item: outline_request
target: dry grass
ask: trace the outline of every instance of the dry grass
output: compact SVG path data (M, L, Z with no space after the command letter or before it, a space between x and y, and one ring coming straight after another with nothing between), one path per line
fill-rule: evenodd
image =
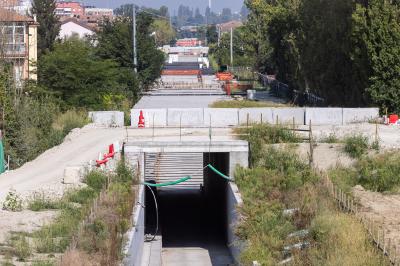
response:
M76 249L72 249L72 250L67 251L64 255L62 260L60 264L60 266L95 266L100 265L90 256L84 252L81 251Z
M209 107L214 108L246 108L267 107L287 107L288 105L280 103L269 101L263 102L265 101L260 101L240 100L242 101L236 100L224 100L222 101L217 101L209 105Z

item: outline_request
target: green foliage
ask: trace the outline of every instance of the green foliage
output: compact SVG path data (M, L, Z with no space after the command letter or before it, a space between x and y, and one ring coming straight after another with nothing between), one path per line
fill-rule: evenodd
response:
M390 152L384 154L378 155L374 157L368 157L363 159L359 161L356 167L359 179L358 178L358 183L368 189L381 192L386 191L398 191L400 187L400 154L396 152Z
M104 98L107 95L125 95L126 92L134 82L134 77L129 72L119 68L117 63L110 59L99 59L94 53L94 49L90 42L73 37L55 45L54 51L43 56L39 62L39 82L59 97L65 108L72 107L85 107L91 109L102 109L104 105ZM121 100L117 96L116 101Z
M347 153L353 158L359 158L364 154L367 152L369 146L368 141L368 137L361 135L354 135L345 138L345 145L344 149L346 153Z
M133 73L134 63L133 65L132 32L132 13L128 13L123 16L116 18L111 21L105 20L102 26L102 30L98 33L97 38L98 44L96 48L96 53L100 58L115 60L121 68ZM158 50L155 44L154 39L151 35L151 27L154 21L150 15L144 12L140 12L137 16L137 37L138 63L137 67L138 71L138 77L140 84L144 90L148 89L160 76L164 60L164 56L162 52ZM141 91L135 86L135 90L131 92L136 95Z
M17 211L22 211L22 200L20 196L14 190L10 190L7 195L5 200L2 205L2 209L4 210L16 212Z
M86 175L84 181L87 185L97 191L101 191L104 187L107 182L108 177L103 173L99 171L92 171Z
M28 203L28 209L34 211L48 210L55 209L59 209L62 203L60 200L53 199L44 192L35 192L32 196Z
M81 204L85 204L89 202L89 201L93 199L97 196L97 191L90 187L86 187L81 189L75 190L73 190L68 193L67 194L67 199L71 202L79 203Z
M338 137L333 133L330 133L329 135L321 139L319 142L324 143L339 143L340 141Z
M176 37L176 33L175 29L171 27L170 22L164 19L155 19L152 24L150 31L155 32L155 36L154 36L156 43L157 46L160 47L164 45L169 45Z
M56 9L56 0L33 0L32 3L32 13L36 16L38 24L38 55L40 56L44 54L53 48L56 39L59 34L60 28L60 23L55 11Z
M38 261L33 261L32 264L32 266L54 266L56 265L55 262L47 260L36 260Z
M26 261L27 258L32 254L32 250L26 237L22 235L19 235L11 239L10 247L11 246L12 246L14 255L17 257L18 261Z
M89 121L86 111L78 111L74 109L71 109L57 116L54 121L52 125L53 128L62 132L64 134L62 135L67 135L71 130L77 128L81 128L90 122Z

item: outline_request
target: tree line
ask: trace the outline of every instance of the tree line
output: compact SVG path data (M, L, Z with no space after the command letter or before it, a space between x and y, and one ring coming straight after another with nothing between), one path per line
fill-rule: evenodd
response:
M3 129L6 154L11 156L13 167L20 166L25 162L33 159L39 154L49 148L60 143L72 128L79 127L87 123L87 110L122 110L128 112L139 97L141 92L150 88L160 76L164 59L163 53L158 50L152 33L153 18L150 14L139 12L137 18L138 63L136 67L133 63L132 17L122 15L112 20L105 20L93 36L81 39L76 36L62 40L58 38L60 23L55 13L55 0L34 0L32 4L32 14L37 17L38 25L38 61L34 62L37 67L38 81L26 81L20 86L13 81L12 61L4 57L0 59L0 129ZM133 70L137 67L137 73Z
M400 64L400 1L393 0L253 0L246 0L246 4L249 10L247 22L243 27L234 31L238 42L234 47L234 52L240 57L243 53L247 58L247 65L253 65L258 72L276 75L277 79L287 84L294 90L311 92L323 97L329 106L346 106L351 107L372 106L379 106L382 111L400 112L400 80L399 76ZM223 45L229 45L227 37L221 41ZM224 56L218 58L226 58L226 52L216 50Z

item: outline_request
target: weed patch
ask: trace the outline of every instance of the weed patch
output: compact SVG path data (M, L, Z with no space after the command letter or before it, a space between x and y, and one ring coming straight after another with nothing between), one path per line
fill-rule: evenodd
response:
M28 203L28 209L34 211L48 210L59 209L61 208L62 200L57 200L53 199L45 194L44 192L35 192L32 196Z
M10 190L7 195L2 207L3 210L12 211L16 212L17 211L22 211L22 200L20 196L14 190Z
M344 149L346 153L348 153L350 157L355 158L359 158L367 152L369 146L368 141L368 137L361 135L353 135L355 136L350 136L346 138L345 139L345 145Z

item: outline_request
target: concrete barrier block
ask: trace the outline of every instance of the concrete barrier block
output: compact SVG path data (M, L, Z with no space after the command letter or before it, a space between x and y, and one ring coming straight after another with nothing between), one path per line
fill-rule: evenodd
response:
M152 127L153 125L153 117L154 119L154 126L159 127L163 127L167 126L167 109L163 108L159 108L161 109L133 109L131 111L131 125L132 127L136 127L138 126L140 111L142 110L143 112L144 117L145 121L145 127Z
M115 111L98 111L94 112L89 112L89 118L91 119L94 124L106 126L117 127L123 127L124 125L124 114L123 112Z
M179 126L180 124L183 126L200 126L204 125L204 115L203 108L169 108L167 114L167 125L170 126Z
M79 166L67 166L64 170L63 183L66 184L76 184L80 183L83 176L83 167Z
M279 122L280 123L288 123L292 124L294 119L296 125L304 125L305 123L305 119L304 121L305 115L305 109L303 108L294 108L286 107L278 108L280 107L276 108L273 108L273 123Z
M237 126L239 123L239 109L235 108L204 108L204 122L205 126L209 126L210 124L210 118L211 120L211 125L212 127L216 127L221 126L219 127L230 126Z
M306 124L309 125L311 119L312 126L313 125L342 125L343 123L343 108L306 108Z
M264 123L272 123L273 121L273 112L272 108L241 108L243 109L239 109L239 124L246 124L247 122L247 116L249 116L249 122L252 123L261 123L261 121Z
M379 108L343 108L343 123L345 124L354 123L367 122L371 120L373 120L379 117Z

